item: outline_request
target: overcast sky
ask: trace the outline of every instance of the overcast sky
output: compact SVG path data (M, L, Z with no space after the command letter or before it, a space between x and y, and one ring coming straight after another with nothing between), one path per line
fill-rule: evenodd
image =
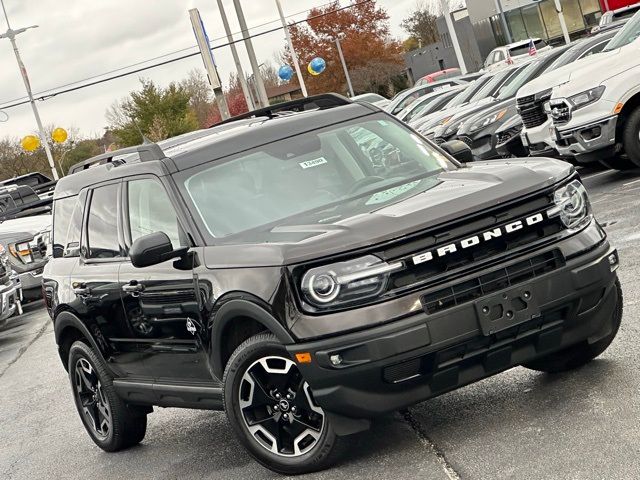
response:
M118 0L98 1L76 0L4 0L13 29L36 24L40 27L18 35L18 45L29 74L34 92L39 92L189 47L195 44L187 10L195 7L199 9L210 38L216 46L226 42L219 38L225 34L215 0ZM84 136L101 135L106 124L105 111L115 100L125 97L129 91L137 88L140 75L165 85L174 80L182 80L191 69L203 69L200 57L194 57L161 67L63 95L38 103L43 123L66 127L78 127ZM24 96L25 91L9 41L0 39L0 106ZM241 0L249 28L253 34L275 27L278 18L274 0ZM21 137L34 132L36 128L30 106L26 105L6 110L9 120L0 124L0 137L9 136ZM398 38L406 36L398 25L414 6L417 0L377 0L389 12L392 35ZM259 62L267 60L275 63L274 55L284 47L284 37L282 30L253 39ZM327 3L328 0L281 0L287 16ZM234 67L228 46L214 51L221 78L226 80ZM231 0L224 0L232 31L240 32ZM238 44L245 72L249 71L248 59L243 44ZM293 16L288 20L301 20L307 12ZM0 32L6 29L5 19L0 17ZM342 0L340 5L347 5L349 0Z

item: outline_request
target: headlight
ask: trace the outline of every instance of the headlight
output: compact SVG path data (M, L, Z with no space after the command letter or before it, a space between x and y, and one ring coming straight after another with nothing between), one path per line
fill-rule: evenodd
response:
M549 217L559 216L563 224L570 229L578 229L591 219L591 208L586 189L580 181L575 180L555 191L554 198L555 207L551 208L548 212Z
M21 242L23 243L11 244L9 246L9 251L13 257L25 264L33 263L33 259L31 249L29 242Z
M483 128L501 119L507 112L507 108L493 114L484 117L477 121L473 123L469 129L469 132L474 132Z
M403 262L387 263L372 255L311 269L304 274L301 283L301 288L305 301L317 308L331 308L347 304L360 303L375 297L384 291L387 285L390 274L403 268Z
M567 98L567 100L574 109L578 109L595 102L599 100L602 96L605 90L605 86L599 86Z

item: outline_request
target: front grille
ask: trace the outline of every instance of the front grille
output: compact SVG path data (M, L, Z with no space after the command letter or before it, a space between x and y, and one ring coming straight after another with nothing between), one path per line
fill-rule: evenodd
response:
M423 297L423 305L428 314L432 314L468 302L485 295L525 282L561 267L565 264L563 256L559 250L554 250L530 258L503 268L498 269L466 281L428 294Z
M411 290L436 287L455 278L476 273L483 273L500 262L512 252L511 259L516 255L523 255L535 248L545 245L553 241L564 228L559 218L545 218L540 222L490 240L484 241L469 248L459 248L443 256L433 255L432 259L416 265L412 260L413 256L428 252L434 252L440 247L453 244L498 227L502 228L509 223L547 210L553 205L552 191L487 211L482 217L470 220L462 219L452 224L444 225L426 233L419 233L376 253L386 261L404 261L406 268L390 275L388 291L400 293Z
M458 139L459 140L463 142L468 146L471 148L473 144L473 140L470 137L466 136L459 136Z
M555 100L557 101L552 101L550 106L552 118L555 125L563 125L569 122L571 118L571 110L568 104L563 100Z
M520 126L514 127L504 131L497 134L496 139L496 145L501 145L509 141L520 134L522 128Z
M533 95L528 96L517 99L517 107L520 115L526 128L532 128L537 127L543 124L547 121L548 117L544 110L544 103L551 97L551 90L547 92L543 92L537 96Z

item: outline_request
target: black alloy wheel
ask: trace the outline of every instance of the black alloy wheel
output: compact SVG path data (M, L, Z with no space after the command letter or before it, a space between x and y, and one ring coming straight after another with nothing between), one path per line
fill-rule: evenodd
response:
M80 404L88 424L98 438L105 439L109 436L113 424L110 405L108 400L103 391L101 382L91 364L84 358L79 358L76 362L74 371L75 393Z
M259 444L272 453L282 456L300 456L309 451L317 444L325 425L325 415L321 408L314 404L308 383L304 381L296 365L291 360L278 356L268 356L255 361L245 372L239 386L239 404L245 424L249 432Z

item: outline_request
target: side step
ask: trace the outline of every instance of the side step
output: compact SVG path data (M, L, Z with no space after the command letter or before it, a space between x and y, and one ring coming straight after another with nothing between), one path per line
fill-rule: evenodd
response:
M204 383L196 385L172 384L162 384L151 382L121 379L114 379L113 384L117 394L128 403L139 405L154 405L164 407L170 407L213 410L223 410L222 385L213 383Z

